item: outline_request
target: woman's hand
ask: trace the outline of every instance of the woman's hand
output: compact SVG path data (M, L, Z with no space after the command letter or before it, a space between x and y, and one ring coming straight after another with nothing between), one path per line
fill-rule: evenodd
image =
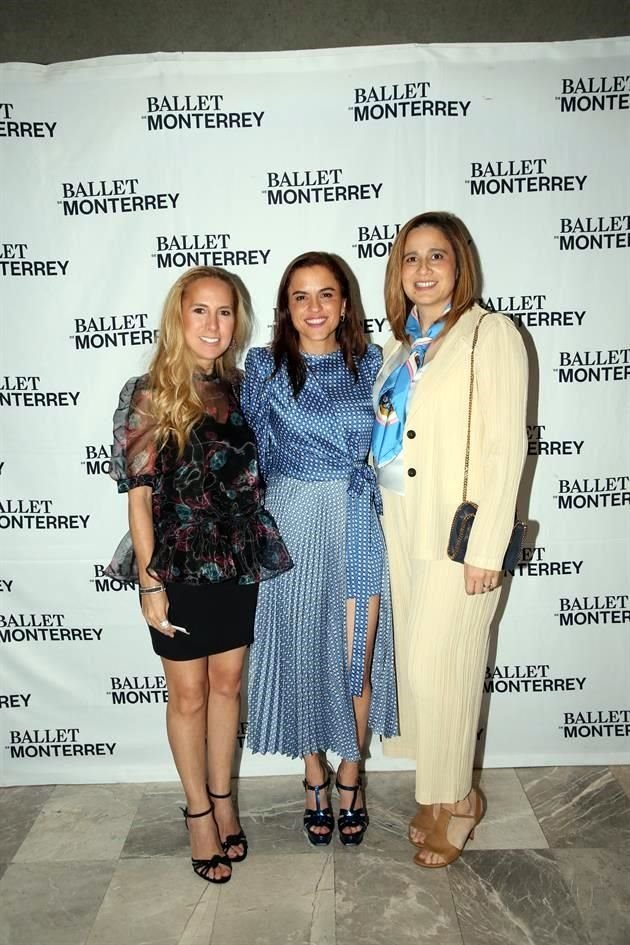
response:
M149 589L158 586L156 576L147 571L154 549L154 535L152 505L152 488L148 486L140 486L131 490L128 495L128 508L130 531L137 564L140 587ZM168 620L168 599L165 591L161 590L140 595L142 614L149 625L159 632L172 638L176 632Z
M500 584L501 576L501 572L481 569L468 564L464 563L464 577L466 593L470 595L485 593L493 590Z
M173 638L176 632L173 627L168 621L168 599L165 591L161 591L148 594L141 595L141 607L143 615L148 624L156 630L166 636Z

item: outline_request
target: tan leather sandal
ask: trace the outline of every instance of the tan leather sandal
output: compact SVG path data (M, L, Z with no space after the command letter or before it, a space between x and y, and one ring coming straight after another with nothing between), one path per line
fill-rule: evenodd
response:
M410 822L407 836L410 843L420 850L424 847L424 840L420 841L414 840L411 834L412 829L424 832L426 838L433 830L436 823L436 819L433 814L433 805L419 805L415 815Z
M479 791L475 790L475 802L473 814L455 814L442 808L439 814L432 832L426 838L422 849L436 854L443 858L443 862L437 863L428 863L424 861L418 852L414 857L414 864L426 868L442 868L451 864L458 859L469 839L473 839L476 826L484 816L484 803ZM447 838L449 824L452 818L474 820L471 828L464 841L462 848L458 848L449 842Z

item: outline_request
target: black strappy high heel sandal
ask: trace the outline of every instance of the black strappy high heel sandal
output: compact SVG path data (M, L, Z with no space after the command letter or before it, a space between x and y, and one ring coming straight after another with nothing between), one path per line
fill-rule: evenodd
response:
M365 807L355 808L358 794L362 787L362 780L360 776L355 786L348 786L341 784L337 778L335 784L337 791L344 791L353 792L350 808L340 808L337 822L340 840L344 845L357 846L361 844L369 823L369 818ZM351 833L347 832L348 828L358 827L360 829Z
M315 792L316 810L304 810L304 828L307 838L312 845L327 845L331 842L334 826L334 820L330 806L322 808L320 800L320 792L327 790L330 784L330 775L323 784L312 786L304 778L303 785L305 790ZM315 833L313 828L329 828L327 833Z
M198 859L191 856L192 868L196 875L210 883L217 884L223 884L227 882L231 879L231 860L225 855L216 854L209 859ZM213 813L213 807L211 806L205 811L195 814L190 814L187 808L180 808L184 816L187 830L188 828L188 819L194 819L203 817ZM208 876L209 872L219 866L229 867L230 871L228 875L218 877Z
M223 841L219 838L224 853L231 864L244 861L248 852L248 842L245 834L239 823L240 830L238 834L232 834L227 836ZM210 791L209 787L207 787L207 792L210 799L225 799L231 797L232 792L230 791L226 794L217 794ZM243 848L243 853L233 857L227 856L228 851L231 847L241 845Z

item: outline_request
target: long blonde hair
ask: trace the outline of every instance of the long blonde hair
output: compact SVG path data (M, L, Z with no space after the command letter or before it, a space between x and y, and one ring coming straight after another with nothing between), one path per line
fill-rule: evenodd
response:
M151 390L151 409L156 422L155 440L158 448L163 447L171 436L175 439L181 457L193 426L202 419L204 412L203 405L195 389L192 375L199 368L184 341L182 315L182 299L188 288L199 279L212 278L226 283L231 288L235 318L234 332L231 345L214 363L214 373L221 378L232 381L238 376L237 360L248 344L251 333L251 315L238 282L233 275L222 269L214 267L195 267L182 274L172 286L166 298L161 319L157 347L149 368L149 386Z
M406 341L405 324L413 303L406 297L402 285L402 264L407 236L414 229L424 226L430 226L439 229L452 247L456 261L456 279L451 302L451 307L445 320L445 330L448 331L465 311L471 307L478 293L479 281L478 264L472 246L472 241L463 224L455 215L441 211L424 212L412 218L401 228L393 244L386 271L385 284L385 301L386 311L393 335L400 341Z

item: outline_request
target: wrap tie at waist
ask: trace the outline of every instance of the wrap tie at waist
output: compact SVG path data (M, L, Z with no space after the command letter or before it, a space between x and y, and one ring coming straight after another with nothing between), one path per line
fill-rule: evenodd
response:
M372 553L371 540L373 525L373 507L379 515L383 512L382 500L375 473L372 468L364 462L355 464L350 474L347 490L349 499L346 532L346 548L348 581L347 596L355 600L354 630L350 669L350 691L352 696L361 696L363 689L363 680L366 655L368 620L368 608L370 591L375 592L369 586L369 558Z
M360 496L364 491L367 485L369 489L369 495L374 504L376 510L379 515L383 515L383 506L382 499L375 472L373 468L366 463L356 464L353 468L350 475L348 486L348 492Z

